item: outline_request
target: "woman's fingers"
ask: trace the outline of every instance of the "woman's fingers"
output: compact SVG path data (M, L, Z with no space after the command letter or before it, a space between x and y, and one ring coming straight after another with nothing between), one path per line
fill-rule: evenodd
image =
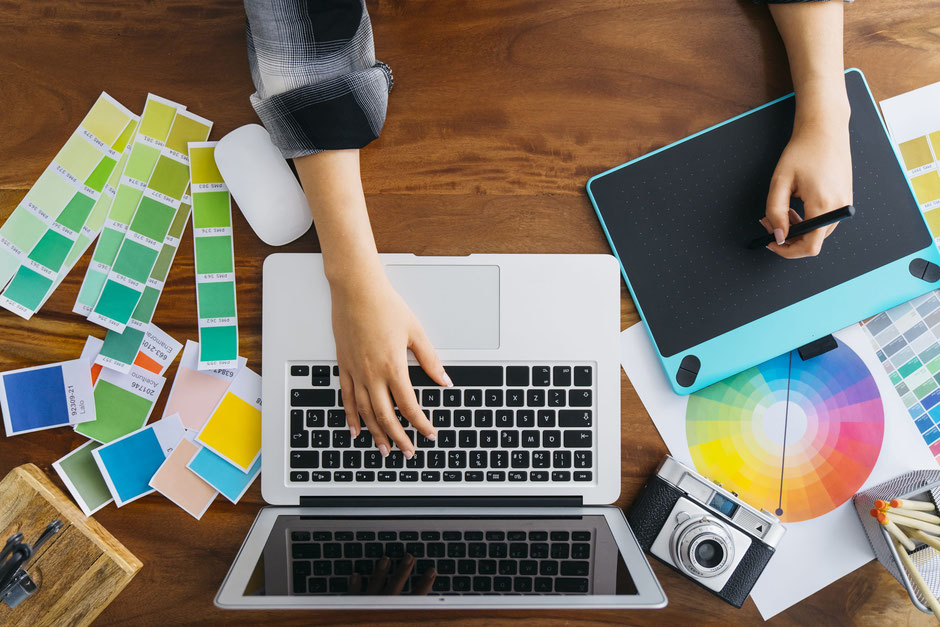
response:
M437 572L435 568L431 567L426 570L419 581L414 587L412 594L418 596L425 596L430 592L436 578Z
M367 594L372 595L376 595L381 592L385 584L390 566L390 560L387 556L383 556L376 564L375 568L372 574L369 578L369 582L367 588Z
M387 457L390 452L390 443L383 428L379 424L372 409L371 399L367 390L361 385L355 384L355 398L359 413L366 426L371 434L376 446L384 457Z
M431 440L436 440L436 430L420 406L414 392L407 374L407 367L404 366L399 376L392 385L391 390L400 412L422 435Z
M347 371L340 369L339 375L339 379L344 410L349 428L353 438L359 435L361 428L361 423L355 398L355 387L352 379Z
M435 350L420 324L416 322L410 334L408 348L412 351L421 367L428 375L432 379L440 385L446 387L453 387L453 383L448 375L439 359Z
M369 394L378 424L403 453L407 460L414 456L414 446L403 429L394 411L392 401L389 395L389 391L386 385L381 384L369 389Z
M400 595L415 565L415 559L410 553L406 553L400 563L396 571L391 577L388 582L385 589L384 594L391 595Z
M778 246L783 243L789 231L790 222L789 218L790 206L790 200L793 190L793 180L792 173L775 172L771 182L766 205L766 218L770 225Z

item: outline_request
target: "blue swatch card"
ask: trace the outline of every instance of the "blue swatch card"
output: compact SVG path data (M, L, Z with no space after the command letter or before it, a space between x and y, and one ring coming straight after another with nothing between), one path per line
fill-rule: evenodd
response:
M237 503L260 473L261 467L261 456L259 455L247 473L238 468L208 448L203 447L187 465L190 470L217 490L224 496L233 503Z
M92 382L88 363L80 359L0 373L0 407L7 436L95 420L95 409Z
M184 436L184 429L178 415L174 414L115 440L96 449L92 453L104 479L118 507L155 491L148 485L152 477Z

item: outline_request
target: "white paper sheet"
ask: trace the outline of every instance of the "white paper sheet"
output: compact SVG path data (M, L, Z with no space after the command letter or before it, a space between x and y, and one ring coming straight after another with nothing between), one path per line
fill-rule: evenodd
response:
M874 557L850 499L839 507L819 517L801 522L786 523L787 531L776 552L751 594L762 616L768 619L866 563ZM686 437L686 408L690 397L677 395L671 390L645 327L640 322L621 333L621 363L672 455L689 466L695 467ZM885 417L884 437L881 451L870 475L859 491L913 469L935 467L935 462L908 417L905 408L886 375L861 327L855 325L834 335L857 353L872 374L881 394ZM725 488L735 491L735 487L725 484Z

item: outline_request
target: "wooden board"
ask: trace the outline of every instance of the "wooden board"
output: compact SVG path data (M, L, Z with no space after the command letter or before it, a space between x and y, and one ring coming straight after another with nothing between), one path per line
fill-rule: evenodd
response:
M37 591L14 609L0 603L0 625L16 624L36 626L89 625L123 589L141 568L143 564L93 518L88 518L32 463L13 468L0 483L0 543L16 533L23 533L25 543L33 544L49 523L58 518L64 523L62 529L50 538L29 561L25 568L38 587Z

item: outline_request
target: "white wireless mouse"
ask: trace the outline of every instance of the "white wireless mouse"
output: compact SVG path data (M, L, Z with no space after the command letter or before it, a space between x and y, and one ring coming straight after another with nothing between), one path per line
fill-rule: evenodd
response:
M216 164L234 199L248 223L260 239L270 246L281 246L297 239L310 229L312 217L304 192L286 161L273 143L267 130L258 124L249 124L231 131L218 142L215 152Z

